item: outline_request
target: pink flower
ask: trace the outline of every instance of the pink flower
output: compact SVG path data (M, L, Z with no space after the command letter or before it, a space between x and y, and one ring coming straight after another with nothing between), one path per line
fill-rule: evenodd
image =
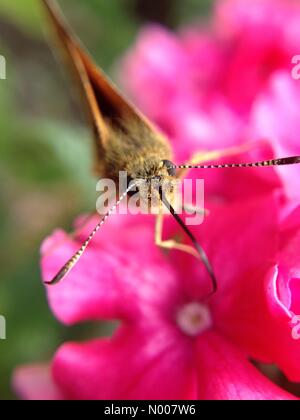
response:
M125 58L120 73L123 84L132 98L170 137L176 152L176 162L184 162L194 151L219 149L263 139L268 140L274 149L276 156L300 155L299 128L299 82L292 79L292 58L299 53L300 37L300 5L298 1L290 0L223 0L216 3L214 16L208 26L198 25L187 27L175 34L156 26L142 31L137 41ZM297 180L300 174L298 167L279 169L289 196L293 198L298 194Z
M59 390L52 380L52 375L49 366L45 364L38 364L31 366L25 367L21 367L16 370L14 374L14 387L18 395L22 395L22 398L28 400L64 400L63 394Z
M14 382L19 394L28 399L236 399L291 399L295 398L269 381L249 362L249 358L268 363L276 363L289 378L296 381L300 381L299 342L292 339L290 324L294 314L300 311L300 291L296 281L299 277L297 256L300 244L299 208L287 218L283 216L284 200L273 170L269 170L269 182L263 183L267 192L262 196L253 196L254 186L249 183L251 169L236 171L246 194L238 200L239 191L231 192L224 205L214 203L212 194L207 203L212 212L203 225L194 229L210 257L218 278L219 292L209 300L203 300L210 288L210 282L201 264L191 257L179 252L166 255L153 244L153 218L145 216L114 216L105 225L80 262L65 281L54 287L47 288L50 306L59 320L68 325L91 320L117 320L121 323L113 336L84 343L68 343L59 349L51 365L51 374L43 368L23 368L15 373ZM95 223L95 219L75 240L61 231L56 231L42 246L42 271L44 280L51 278L82 241ZM166 227L167 238L179 231L169 217Z
M49 366L39 366L17 369L14 378L15 389L26 399L288 399L295 398L264 377L249 360L275 364L291 381L300 382L299 342L293 334L295 316L300 314L299 262L300 240L300 207L295 199L299 189L297 183L299 167L277 171L267 168L191 172L191 178L206 178L206 206L210 212L203 225L194 228L194 233L207 251L217 276L220 291L210 299L204 299L210 289L210 282L202 265L191 257L179 252L164 253L154 245L154 222L152 217L113 216L103 227L79 263L64 282L47 290L50 306L57 318L67 326L88 321L118 320L120 324L113 336L84 343L68 343L60 348ZM300 154L299 138L299 86L290 77L290 59L297 51L300 39L299 21L300 7L296 2L279 0L229 0L218 3L211 26L186 28L177 35L157 26L146 28L123 62L122 71L123 84L133 99L170 137L179 164L197 151L218 149L253 142L249 151L234 158L237 162L262 160L282 155ZM95 224L95 220L73 240L64 231L57 231L44 242L42 249L42 271L44 280L50 279L80 245ZM170 238L181 234L171 217L166 219L165 236Z
M268 83L270 76L277 71L284 70L291 72L292 66L291 61L293 56L298 53L300 37L299 23L300 19L300 6L298 1L290 0L254 0L250 3L244 0L225 0L217 3L214 26L220 37L225 40L225 44L229 51L227 64L223 76L225 93L232 105L236 106L241 110L248 110L256 96Z
M177 160L182 161L188 158L193 151L197 151L200 147L209 150L219 147L227 147L236 144L238 140L237 136L241 126L240 116L235 113L227 104L217 87L221 78L224 64L224 52L216 41L210 35L197 28L189 28L178 37L174 34L159 26L150 26L142 31L135 45L123 61L120 73L121 83L138 106L155 122L165 131L174 144Z
M274 74L270 79L268 87L256 98L251 111L249 127L249 137L256 138L268 138L272 144L277 156L292 156L300 153L300 144L299 140L300 128L300 110L299 106L300 92L300 83L292 79L289 73L282 71ZM284 181L286 190L290 196L294 198L298 196L299 186L298 180L300 175L300 170L297 166L283 169L279 169L281 176Z

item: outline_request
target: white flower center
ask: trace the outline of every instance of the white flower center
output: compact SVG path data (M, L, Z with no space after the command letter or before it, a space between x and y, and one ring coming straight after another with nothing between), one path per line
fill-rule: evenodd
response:
M212 321L211 314L209 308L205 305L197 302L193 302L187 304L180 308L177 314L177 324L184 333L190 336L195 336L199 335L208 329L212 326Z

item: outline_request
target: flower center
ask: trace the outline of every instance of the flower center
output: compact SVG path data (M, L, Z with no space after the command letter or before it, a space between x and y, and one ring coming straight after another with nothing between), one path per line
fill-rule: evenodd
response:
M197 302L193 302L187 304L180 308L177 314L177 324L184 333L190 336L195 336L199 335L212 326L212 321L211 314L209 308L205 305L201 304Z

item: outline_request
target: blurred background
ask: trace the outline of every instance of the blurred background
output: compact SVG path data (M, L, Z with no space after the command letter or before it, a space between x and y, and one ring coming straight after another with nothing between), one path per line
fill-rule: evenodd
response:
M75 215L94 209L96 195L95 182L91 174L91 137L76 101L72 96L69 80L54 59L45 36L45 23L37 0L0 0L0 55L7 57L6 80L0 80L0 174L1 180L0 205L0 314L7 318L7 341L0 341L0 400L17 398L11 389L11 373L17 365L50 360L57 347L66 340L81 339L105 333L99 325L87 325L74 328L65 328L56 322L48 308L39 270L39 248L43 239L57 227L70 228ZM155 21L171 27L177 27L209 12L211 2L207 0L130 0L59 0L64 12L85 44L99 63L113 78L117 60L134 41L140 27L147 21Z

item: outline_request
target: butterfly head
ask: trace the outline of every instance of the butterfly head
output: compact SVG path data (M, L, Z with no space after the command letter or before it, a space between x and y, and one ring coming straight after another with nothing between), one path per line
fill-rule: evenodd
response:
M161 202L160 195L160 189L162 188L166 197L167 197L170 202L174 202L174 199L176 190L176 186L178 182L176 175L176 170L174 164L169 160L157 160L155 156L153 159L149 159L140 166L136 168L136 170L131 173L129 177L129 183L134 182L137 188L131 192L131 195L138 193L138 197L142 205L155 210L159 207Z

